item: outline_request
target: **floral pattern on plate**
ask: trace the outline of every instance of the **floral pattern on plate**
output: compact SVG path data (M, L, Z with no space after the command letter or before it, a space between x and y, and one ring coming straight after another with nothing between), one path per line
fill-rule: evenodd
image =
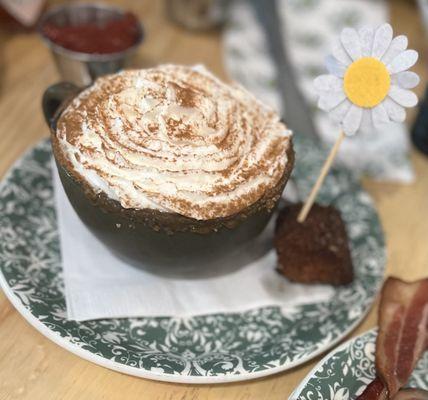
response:
M372 330L347 342L338 349L333 351L314 368L303 382L290 397L290 400L348 400L355 399L375 377L375 349L376 331ZM409 387L424 389L428 390L428 352L427 351L417 365L407 385Z
M319 198L323 202L332 202L341 210L347 226L355 271L355 280L350 286L335 288L335 296L328 302L307 304L291 308L267 307L242 313L209 315L190 318L131 318L78 322L66 320L63 278L51 174L51 149L48 141L43 141L16 163L0 187L0 283L6 294L21 314L40 331L61 346L92 362L126 373L147 378L179 382L210 383L251 379L285 370L307 361L331 347L354 328L370 308L382 282L385 258L384 239L377 215L369 197L356 182L350 173L342 169L334 169L326 181ZM292 177L301 198L308 193L326 153L304 136L296 136L295 141L298 162Z

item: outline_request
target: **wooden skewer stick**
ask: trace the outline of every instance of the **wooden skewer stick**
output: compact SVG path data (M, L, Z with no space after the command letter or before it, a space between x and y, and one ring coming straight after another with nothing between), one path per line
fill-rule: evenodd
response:
M316 198L317 194L323 183L325 178L329 171L339 149L342 142L345 137L344 131L341 131L331 151L322 168L319 176L299 214L297 219L299 223L303 223L305 220Z

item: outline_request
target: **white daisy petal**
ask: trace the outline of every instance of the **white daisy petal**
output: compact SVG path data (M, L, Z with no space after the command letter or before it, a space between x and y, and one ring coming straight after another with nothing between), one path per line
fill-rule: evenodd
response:
M350 65L353 61L346 51L341 43L336 43L333 48L332 53L333 56L341 63L345 65Z
M322 75L317 77L314 81L314 88L318 91L320 92L325 91L339 91L343 90L343 80L333 75Z
M407 49L408 44L408 40L406 36L402 35L395 37L392 41L388 49L381 59L381 61L383 61L385 65L388 65L396 56L402 52Z
M408 69L413 66L416 62L418 58L418 53L414 50L405 50L398 55L389 63L387 67L390 73L392 74L404 71Z
M360 126L360 130L367 131L371 130L373 126L373 121L372 116L371 109L363 109L363 112Z
M323 92L320 96L319 100L318 101L318 107L323 110L328 112L334 108L343 101L346 97L345 93L343 92Z
M364 27L359 30L359 34L361 45L362 56L367 57L371 55L372 51L374 35L375 32L373 28L368 27Z
M357 132L360 127L361 121L362 119L363 109L357 106L353 105L352 105L346 115L342 122L342 126L343 130L346 135L353 135Z
M387 110L386 109L381 103L374 107L371 111L372 115L373 125L377 128L379 128L390 121Z
M347 99L345 99L338 105L333 109L330 111L329 115L332 120L338 123L342 121L352 105L352 103Z
M390 92L389 90L388 96L389 96L396 102L400 105L404 107L411 107L415 106L418 102L418 98L417 97L414 93L409 90L403 89L395 85L391 85Z
M343 77L346 71L346 66L340 63L336 60L336 58L331 55L327 56L325 61L326 67L329 73L335 76L339 77Z
M340 40L344 48L348 54L354 61L361 58L361 45L360 41L359 36L356 30L352 28L344 28L340 36Z
M405 121L406 115L405 108L400 105L390 98L386 97L382 104L388 114L389 118L393 121L397 122L401 122Z
M397 74L393 77L397 85L404 89L412 89L416 87L419 84L420 80L419 76L415 73L411 71L404 71Z
M382 57L390 46L393 36L393 31L391 25L386 23L380 26L376 31L374 36L372 52L372 56L378 59Z

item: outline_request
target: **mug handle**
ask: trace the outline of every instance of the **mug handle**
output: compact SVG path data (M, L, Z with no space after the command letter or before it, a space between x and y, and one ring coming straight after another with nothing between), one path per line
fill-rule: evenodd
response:
M56 121L58 109L64 104L64 101L76 95L80 91L79 87L69 82L59 82L48 87L45 91L42 98L42 108L45 120L48 126L52 128L56 128L54 126Z

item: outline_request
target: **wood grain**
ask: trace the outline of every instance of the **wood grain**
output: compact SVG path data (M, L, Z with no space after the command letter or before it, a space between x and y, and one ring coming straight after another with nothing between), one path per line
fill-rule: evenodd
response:
M16 312L4 296L0 293L0 399L33 399L37 400L64 399L70 400L93 399L207 400L222 399L244 400L285 399L315 364L317 360L288 372L256 381L213 386L198 386L161 383L132 377L113 372L85 361L62 349L45 338L34 329ZM48 51L35 34L8 35L0 32L0 177L19 156L48 132L43 120L40 107L40 99L44 89L59 79ZM409 279L417 278L428 275L428 247L425 242L428 235L428 160L414 151L411 157L416 171L416 182L410 185L378 183L365 178L364 185L374 198L382 220L387 240L389 261L387 267L388 273ZM165 18L162 1L127 1L120 2L138 14L144 22L148 37L138 56L138 65L147 66L162 62L193 63L203 62L215 73L226 79L222 63L222 51L218 33L193 34L171 25ZM416 48L421 54L418 70L424 80L418 89L420 95L423 91L426 83L426 42L414 3L407 0L390 1L392 22L398 33L406 33L409 37L411 47ZM375 326L377 309L373 309L353 336Z

